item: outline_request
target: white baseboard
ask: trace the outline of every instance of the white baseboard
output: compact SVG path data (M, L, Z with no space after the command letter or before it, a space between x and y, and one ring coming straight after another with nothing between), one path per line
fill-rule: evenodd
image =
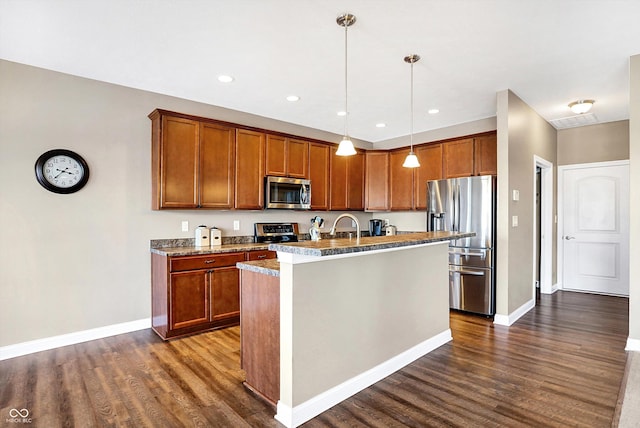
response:
M509 315L504 315L496 314L494 317L494 324L508 326L510 326L529 311L535 307L535 300L531 299L524 304Z
M640 352L640 339L636 339L628 338L627 341L626 348L625 346L625 351L633 351Z
M0 361L33 353L88 341L144 329L152 327L150 318L146 318L140 320L111 325L62 335L56 336L0 347Z
M376 366L310 399L303 403L292 408L279 401L277 405L277 413L274 418L289 428L297 427L328 409L363 390L439 347L452 340L451 329L447 330Z

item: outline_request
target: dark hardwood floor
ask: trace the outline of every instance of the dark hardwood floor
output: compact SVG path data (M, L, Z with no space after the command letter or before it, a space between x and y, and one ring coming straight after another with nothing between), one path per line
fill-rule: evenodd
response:
M625 344L628 334L628 299L567 292L559 292L550 296L542 296L538 306L509 328L495 325L485 318L451 313L451 324L454 340L306 423L304 427L525 427L611 427L626 362ZM169 427L190 426L213 427L282 427L273 418L274 410L242 387L243 373L239 367L239 327L226 329L163 343L150 329L33 354L0 362L0 426L20 426L8 420L11 409L28 409L33 427Z

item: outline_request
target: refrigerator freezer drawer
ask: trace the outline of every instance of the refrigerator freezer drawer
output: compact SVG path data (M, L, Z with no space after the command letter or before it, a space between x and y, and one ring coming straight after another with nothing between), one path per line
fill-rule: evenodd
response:
M449 264L454 265L458 265L470 267L491 268L493 264L492 251L488 249L461 248L449 247Z
M482 269L460 266L450 266L449 276L450 294L450 308L475 313L491 316L495 314L494 292L492 285L492 269Z

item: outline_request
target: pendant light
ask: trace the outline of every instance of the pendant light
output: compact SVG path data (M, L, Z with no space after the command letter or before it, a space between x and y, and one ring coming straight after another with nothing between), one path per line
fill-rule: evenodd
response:
M335 155L344 156L356 155L356 151L353 144L348 135L348 117L349 113L348 108L348 90L347 69L348 71L347 62L347 54L348 50L347 41L347 33L348 27L355 23L356 17L352 14L346 13L336 18L337 24L344 27L345 31L345 47L344 51L345 55L345 65L344 69L345 83L345 109L344 107L345 116L344 135L342 140L339 145Z
M414 54L404 57L404 61L411 65L411 121L410 134L410 151L405 160L402 167L411 168L421 167L418 159L413 150L413 127L414 113L413 90L413 67L414 63L420 60L420 55Z

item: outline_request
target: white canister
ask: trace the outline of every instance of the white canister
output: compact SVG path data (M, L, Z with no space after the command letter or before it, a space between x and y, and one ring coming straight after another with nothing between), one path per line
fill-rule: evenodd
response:
M210 229L210 245L211 247L223 245L222 244L221 230L215 227Z
M210 247L210 230L204 225L199 225L195 230L195 247Z

